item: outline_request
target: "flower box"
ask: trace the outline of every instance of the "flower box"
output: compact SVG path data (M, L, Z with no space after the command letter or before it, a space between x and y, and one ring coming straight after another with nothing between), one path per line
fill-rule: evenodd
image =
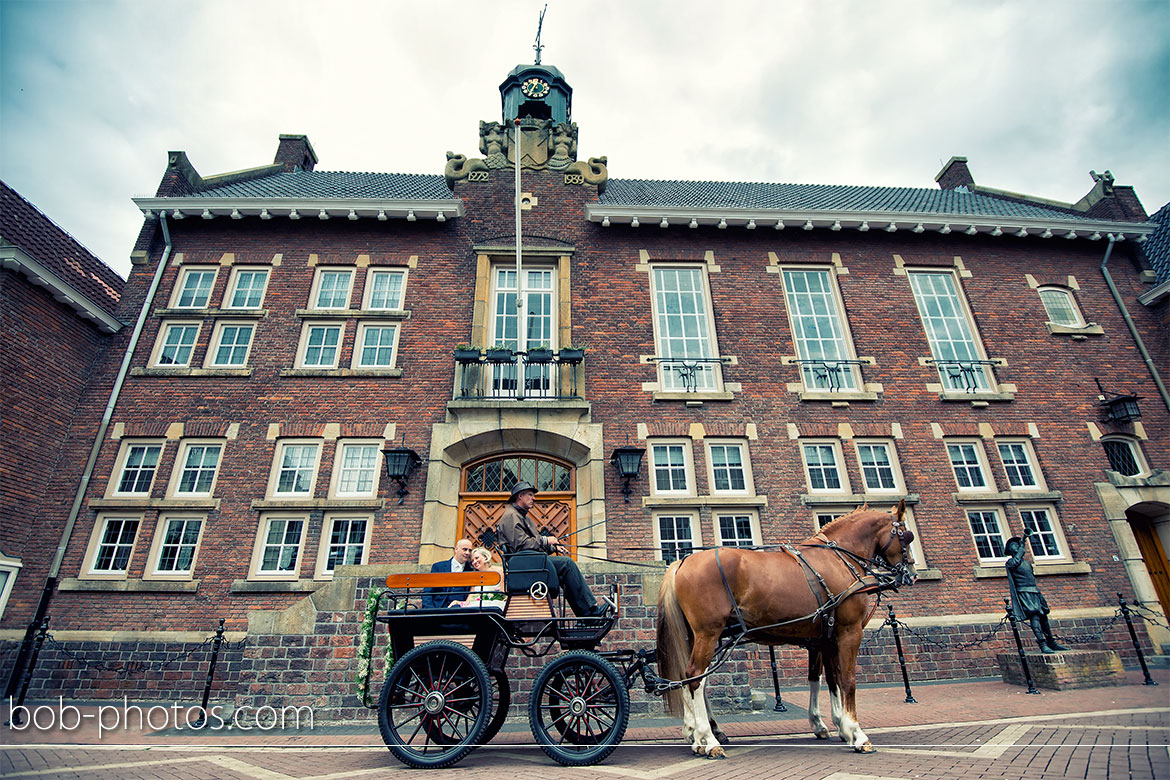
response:
M480 358L481 352L478 348L455 348L454 353L455 361L462 363L469 363L478 362Z
M585 348L563 348L559 350L559 362L573 364L581 363L585 352Z

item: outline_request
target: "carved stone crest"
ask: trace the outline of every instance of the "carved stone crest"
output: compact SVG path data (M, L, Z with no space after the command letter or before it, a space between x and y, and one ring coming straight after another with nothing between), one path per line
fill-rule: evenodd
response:
M567 184L591 184L603 189L608 176L605 157L591 158L588 163L577 161L577 147L578 129L576 123L555 123L549 119L524 118L520 126L521 165L523 169L565 171ZM514 135L511 128L498 122L481 121L479 129L479 150L485 157L469 159L463 155L448 152L444 174L449 186L453 188L455 182L463 179L486 180L490 171L514 167L515 162Z

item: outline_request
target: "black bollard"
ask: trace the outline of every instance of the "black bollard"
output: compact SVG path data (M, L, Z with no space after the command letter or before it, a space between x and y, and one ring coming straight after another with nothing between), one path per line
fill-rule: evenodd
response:
M770 656L771 668L773 682L776 702L774 708L774 712L787 712L787 707L783 704L781 696L778 675L776 658L774 646L770 645L768 647Z
M192 728L203 728L207 722L207 707L214 678L215 669L220 648L224 640L224 627L225 619L220 618L216 634L212 641L212 652L209 662L201 704L201 710L200 717L192 724Z
M887 623L891 626L893 633L906 693L905 703L917 703L916 699L912 696L911 687L908 678L908 673L897 623L895 613L892 605L888 605L888 616Z
M1028 686L1027 694L1040 694L1033 682L1028 665L1017 625L1017 620L1012 610L1009 598L1004 598L1004 602L1008 617L1016 643L1019 656L1023 670Z
M1156 681L1152 679L1146 662L1130 616L1130 611L1121 593L1118 593L1118 597L1120 608L1125 620L1137 657L1144 675L1144 685L1159 685Z

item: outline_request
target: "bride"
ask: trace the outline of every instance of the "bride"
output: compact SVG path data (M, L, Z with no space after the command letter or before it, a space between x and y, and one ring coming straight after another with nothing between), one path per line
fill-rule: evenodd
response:
M500 573L500 582L494 585L479 586L473 587L467 599L452 602L449 607L470 608L479 608L488 607L502 610L507 596L502 592L503 572L502 567L492 566L492 553L484 547L479 547L472 550L470 562L474 570L481 572L495 571Z

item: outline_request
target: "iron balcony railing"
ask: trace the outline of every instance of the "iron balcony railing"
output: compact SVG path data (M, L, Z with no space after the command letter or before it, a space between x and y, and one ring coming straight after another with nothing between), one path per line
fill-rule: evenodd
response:
M800 366L805 387L810 391L824 391L828 392L857 391L862 387L859 367L864 365L864 361L853 359L800 359L792 361Z
M583 363L579 360L566 360L555 354L549 359L531 360L526 353L513 353L508 361L490 360L485 356L474 361L456 360L456 400L581 400L580 383Z
M943 360L929 359L924 362L936 366L945 390L955 390L969 393L992 392L996 382L990 368L999 363L993 360Z
M648 359L660 365L664 375L664 380L669 386L674 384L674 380L681 384L683 392L714 391L721 385L721 365L730 362L730 358L714 357L673 357L655 356Z

